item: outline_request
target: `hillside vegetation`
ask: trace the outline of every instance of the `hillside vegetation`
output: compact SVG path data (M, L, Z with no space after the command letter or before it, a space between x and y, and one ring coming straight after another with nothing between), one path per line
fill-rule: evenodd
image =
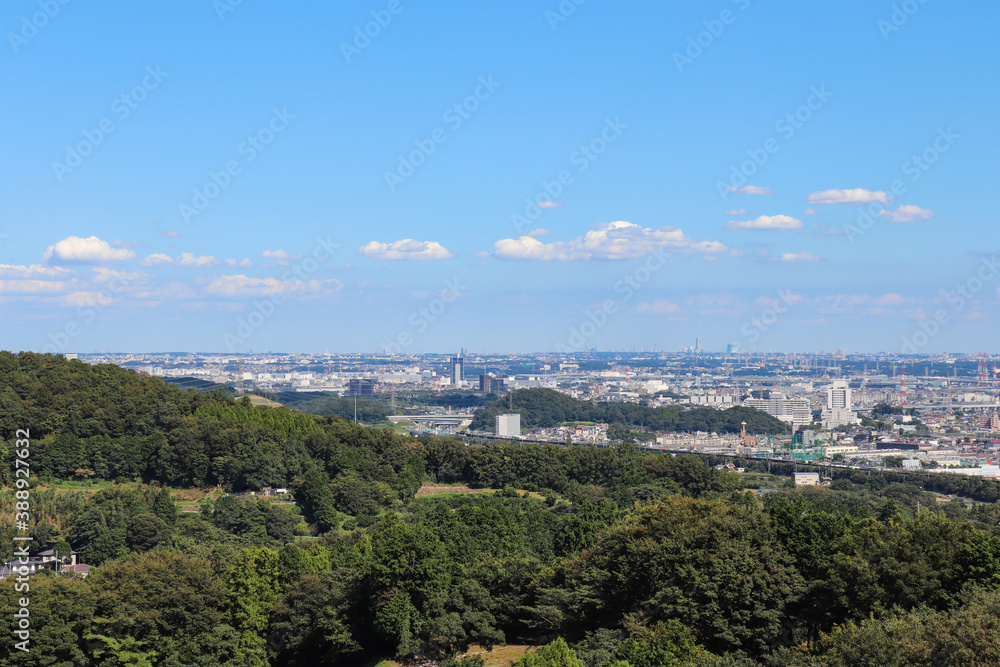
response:
M477 412L470 428L476 430L491 430L498 414L520 413L522 428L552 427L564 422L597 422L661 432L687 432L700 431L722 433L739 433L743 421L749 433L773 434L788 433L788 425L775 418L756 409L739 406L724 410L707 407L687 407L675 406L651 407L630 403L597 403L578 400L555 390L542 388L515 390L511 395L487 404Z
M450 439L410 438L344 421L182 390L116 367L87 365L53 356L0 353L3 482L0 501L0 536L10 558L17 498L11 476L15 428L31 429L30 549L73 550L94 568L86 579L39 572L20 590L14 577L0 582L0 665L363 665L391 658L407 664L479 667L481 656L461 657L472 646L542 646L519 661L520 667L627 667L705 665L994 665L1000 652L1000 505L937 502L909 477L843 471L829 488L796 489L758 461L748 462L754 486L769 486L765 496L743 486L745 477L715 469L697 457L642 453L631 445L602 448L509 443L473 447ZM30 597L31 651L18 651L14 612ZM234 492L266 485L291 487L295 505ZM482 493L417 495L423 483L498 490ZM178 494L198 498L197 512L178 512ZM563 401L546 419L570 419ZM541 413L534 390L524 408ZM982 493L995 492L997 483L982 479ZM774 464L773 471L788 473L792 464Z

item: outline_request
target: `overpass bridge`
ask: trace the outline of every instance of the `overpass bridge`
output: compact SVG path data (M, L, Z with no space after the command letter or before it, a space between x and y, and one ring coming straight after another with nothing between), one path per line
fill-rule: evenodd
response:
M412 421L416 423L422 423L443 426L468 426L473 419L474 415L470 414L424 414L420 415L391 415L386 418L394 423L406 420Z

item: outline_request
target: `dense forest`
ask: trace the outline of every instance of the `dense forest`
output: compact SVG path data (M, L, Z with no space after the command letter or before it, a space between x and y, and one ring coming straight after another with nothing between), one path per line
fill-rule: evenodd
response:
M86 578L44 573L30 577L30 590L16 590L14 577L0 581L0 665L374 665L384 658L422 665L482 666L484 653L462 657L473 645L487 649L513 645L541 647L519 659L520 667L637 667L667 665L996 665L1000 657L1000 503L938 502L917 474L844 472L827 488L796 489L785 476L793 465L750 461L744 475L719 470L697 457L645 454L628 444L606 449L509 443L472 447L450 439L412 438L330 417L251 405L219 394L197 394L112 366L92 366L54 356L0 353L0 455L3 459L0 523L9 557L16 498L12 484L15 428L31 430L31 550L73 551L94 568ZM16 650L16 611L21 597L30 597L31 651ZM297 503L283 504L239 491L289 485ZM192 486L202 499L181 511L176 498ZM997 493L996 484L988 481L977 493Z
M578 400L551 389L536 388L513 391L510 396L501 397L487 404L476 413L471 428L475 430L492 430L496 415L507 413L520 413L522 428L551 427L567 422L598 422L656 432L672 431L687 432L701 431L723 433L739 433L742 422L746 422L748 432L770 434L788 433L788 425L773 417L756 409L739 406L724 410L707 407L682 407L678 406L652 407L629 403L597 403Z

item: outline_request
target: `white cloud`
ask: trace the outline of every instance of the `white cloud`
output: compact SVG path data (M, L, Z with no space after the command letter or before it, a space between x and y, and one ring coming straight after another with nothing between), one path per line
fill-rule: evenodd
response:
M294 289L296 281L282 281L276 278L253 278L240 274L235 275L224 275L216 277L204 290L210 294L231 297L264 296L290 291Z
M733 209L726 212L726 215L744 215L748 212L744 209Z
M737 221L731 221L725 225L725 229L758 230L777 230L782 231L802 228L802 222L794 217L783 215L766 216L762 215L753 220Z
M748 185L741 187L730 185L725 188L730 192L739 194L754 195L773 195L773 192L770 188L752 185Z
M129 272L110 269L106 267L94 267L95 274L94 278L94 282L101 283L116 281L116 285L121 284L133 285L145 283L148 277L146 273L141 271Z
M536 237L543 236L547 235L551 233L551 229L541 228L536 229L526 233L527 236Z
M827 314L844 313L856 308L863 308L863 312L873 316L880 316L893 315L910 317L914 313L918 313L918 320L920 310L901 310L893 307L919 303L919 299L907 298L898 293L888 293L873 298L870 294L841 294L826 296L821 299L829 305L824 308L820 308L820 312Z
M858 204L878 202L885 203L892 201L892 197L888 195L883 191L872 191L860 188L852 189L832 189L824 191L813 192L809 194L807 200L809 204Z
M173 259L168 255L160 253L155 253L148 256L140 262L140 266L153 267L173 264Z
M33 280L26 279L18 280L0 280L0 294L26 294L57 293L63 291L67 288L68 283L63 281Z
M70 277L74 272L60 267L47 267L39 265L22 266L18 265L10 265L0 264L0 278L26 279L43 278Z
M904 223L929 220L935 212L929 209L925 209L914 205L901 205L894 211L885 210L880 211L879 215L889 219L889 222L898 223Z
M214 257L210 256L196 256L189 252L183 252L176 260L176 265L185 268L206 268L214 266L218 263Z
M276 278L253 278L240 274L236 275L224 275L214 278L212 282L205 287L205 291L211 295L227 297L259 297L282 293L287 295L299 293L317 295L338 291L343 285L336 279L316 280L301 280L283 281Z
M430 241L418 241L411 239L403 239L389 244L373 241L358 249L358 254L376 259L389 260L430 260L447 259L455 256L438 242Z
M227 266L236 267L248 267L252 266L252 261L248 258L243 258L242 260L232 259L226 259L225 262Z
M273 250L265 249L259 256L266 259L272 259L277 260L281 263L286 263L301 258L301 255L293 255L287 251L283 250Z
M763 308L771 308L779 305L783 302L791 305L795 305L803 301L804 298L802 294L789 289L784 289L779 292L778 298L766 296L759 297L753 301L754 305Z
M128 260L135 257L135 253L129 249L114 249L109 243L94 236L83 238L75 236L69 236L46 249L41 260L45 262L54 259L67 262L102 263Z
M99 305L103 307L109 306L114 302L114 298L109 292L81 291L77 291L66 296L65 301L66 305L73 306L86 306Z
M905 303L905 299L900 293L888 293L880 297L875 298L872 303L880 306L901 305Z
M805 209L805 214L810 216L814 216L823 215L823 213L822 212L810 207L809 207Z
M664 298L659 298L651 302L640 302L636 307L636 313L663 314L678 314L681 310L681 306Z
M539 208L544 209L549 209L561 207L563 205L550 201L542 201L537 204Z
M176 238L182 236L180 232L173 230L169 230L161 233L161 236L165 238Z
M189 252L184 252L175 259L167 255L160 253L155 253L148 256L139 264L142 266L148 267L167 266L176 266L182 268L208 268L218 264L218 260L211 256L197 256Z
M806 252L801 252L799 253L783 253L780 258L780 261L785 262L814 262L819 261L823 258Z
M518 239L503 239L494 243L494 253L497 257L509 259L561 260L616 259L627 259L641 256L657 250L685 253L722 253L728 250L727 246L719 242L694 240L684 235L682 231L673 227L664 227L654 230L624 221L600 223L591 228L584 236L568 241L562 241L545 244L530 236L522 236Z

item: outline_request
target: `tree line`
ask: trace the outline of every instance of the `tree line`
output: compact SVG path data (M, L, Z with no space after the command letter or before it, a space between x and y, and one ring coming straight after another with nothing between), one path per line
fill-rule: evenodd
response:
M550 428L565 422L597 422L655 432L694 432L739 433L744 422L749 433L779 434L788 432L787 424L768 414L752 408L737 406L724 410L701 406L695 407L671 406L653 407L632 403L598 403L579 400L551 389L532 388L514 391L509 395L487 403L476 413L470 428L477 430L492 430L497 415L508 413L520 413L522 428Z

